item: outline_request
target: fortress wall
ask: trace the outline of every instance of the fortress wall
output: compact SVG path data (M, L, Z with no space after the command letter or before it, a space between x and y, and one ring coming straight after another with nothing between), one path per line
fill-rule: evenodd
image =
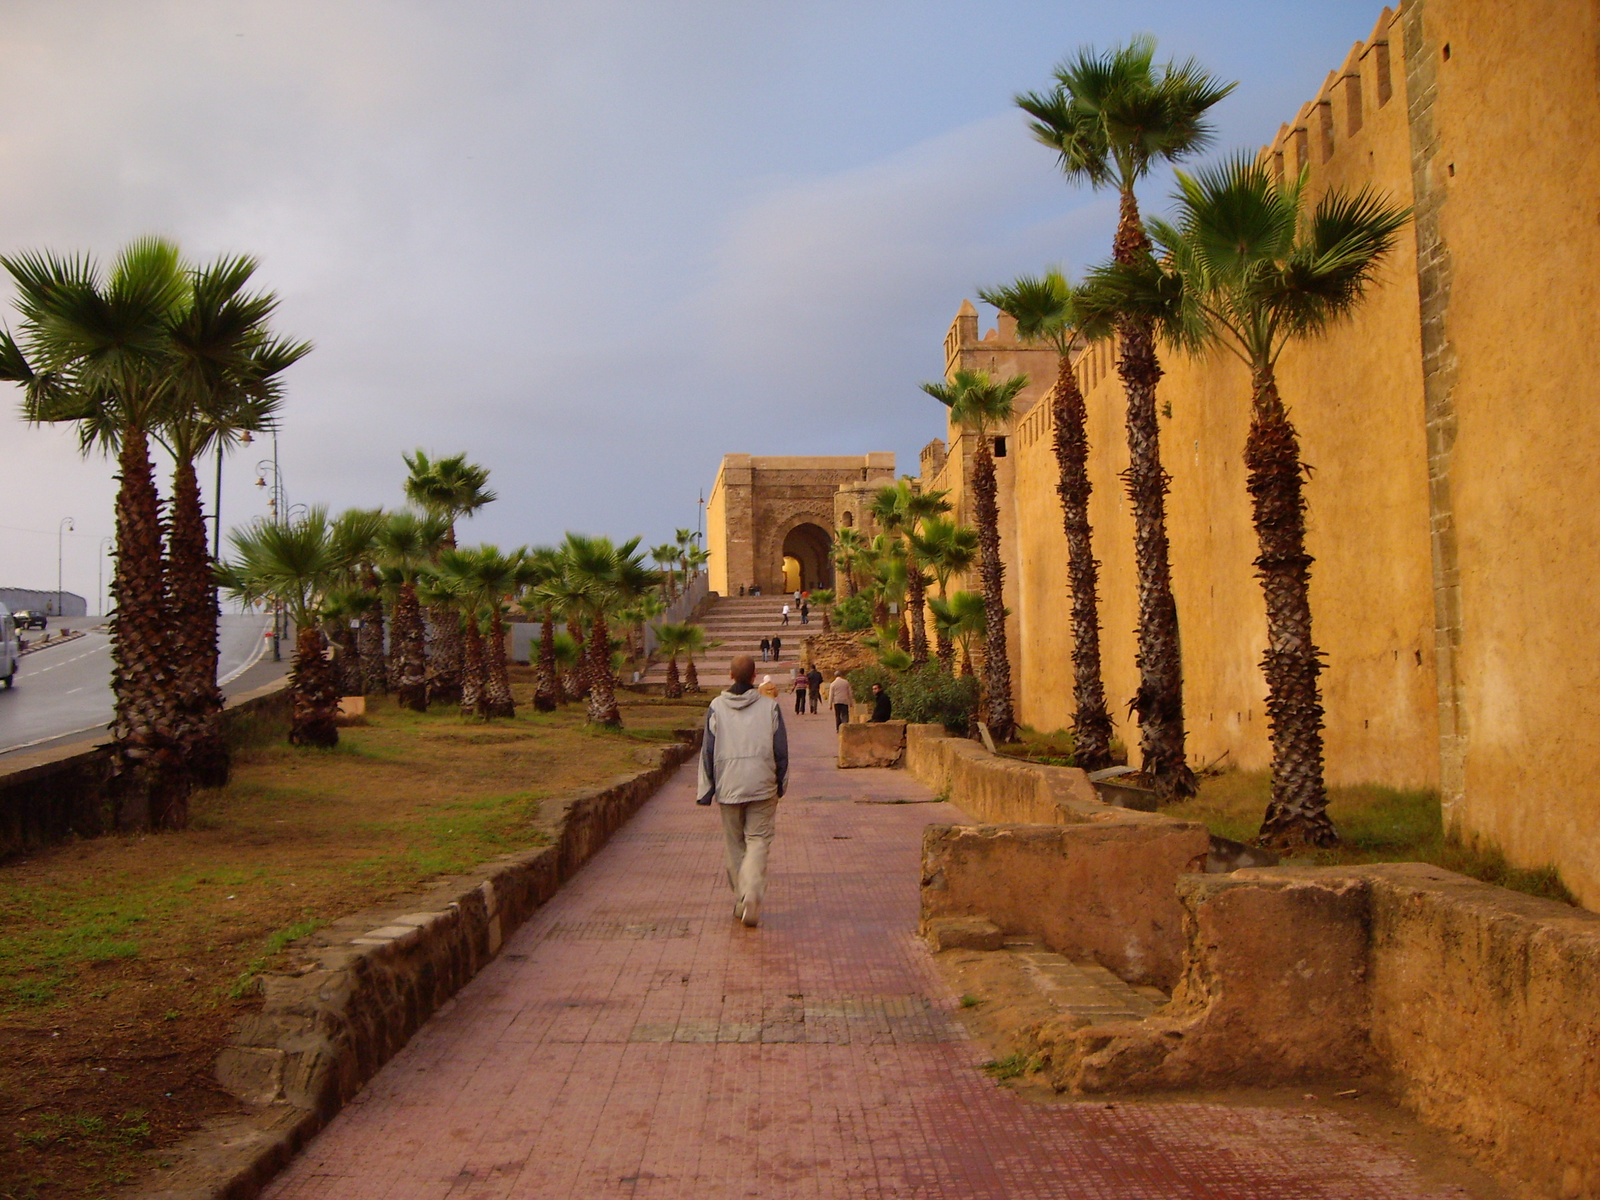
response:
M1411 0L1379 24L1264 151L1287 172L1308 165L1313 196L1332 184L1375 187L1416 207L1415 219L1357 317L1320 340L1285 351L1278 376L1313 470L1306 489L1317 642L1324 648L1329 780L1440 787L1448 821L1462 832L1487 836L1521 866L1555 865L1587 905L1600 906L1600 691L1595 687L1596 591L1600 562L1592 499L1600 490L1600 339L1594 335L1600 253L1600 13L1553 0L1509 7L1486 0ZM1162 420L1174 581L1182 626L1191 759L1206 761L1226 751L1243 768L1269 763L1260 670L1265 621L1242 460L1250 391L1243 367L1219 353L1199 361L1168 351L1159 399L1172 413ZM1045 730L1071 724L1067 573L1046 404L1018 420L1013 468L1018 540L1009 543L1021 719ZM1118 475L1126 466L1122 392L1109 347L1098 346L1075 362L1089 408L1096 552L1101 561L1103 651L1108 698L1122 738L1138 745L1125 707L1137 686L1132 521Z
M1330 780L1431 787L1437 779L1431 578L1414 243L1407 234L1358 317L1318 342L1288 349L1280 363L1279 381L1314 471L1307 485L1316 637L1328 656L1325 691ZM1171 557L1182 630L1190 758L1206 762L1226 753L1243 768L1262 768L1270 762L1260 661L1265 644L1264 604L1252 563L1257 552L1242 457L1249 416L1249 377L1242 364L1220 349L1199 360L1165 349L1160 390L1164 465L1174 479L1167 503ZM1387 17L1267 149L1295 172L1304 153L1314 196L1330 185L1357 187L1368 183L1406 202L1410 195L1410 143L1402 74L1390 58L1388 87L1379 90L1377 53L1390 32ZM1024 720L1040 729L1067 726L1071 719L1068 585L1048 405L1040 405L1019 428L1016 507L1022 515L1022 708ZM1120 735L1134 749L1139 736L1126 708L1137 687L1137 602L1132 517L1119 476L1128 463L1124 426L1125 397L1109 345L1083 351L1075 367L1090 410L1092 517L1101 572L1102 649L1108 698Z
M1430 239L1424 279L1430 373L1429 401L1438 525L1446 526L1441 615L1456 626L1452 686L1441 697L1443 792L1448 815L1468 831L1486 833L1522 864L1559 863L1565 880L1592 907L1600 907L1600 706L1595 677L1600 541L1596 534L1595 496L1600 492L1600 339L1596 335L1600 250L1600 17L1594 5L1542 0L1502 6L1485 0L1428 0L1408 5L1404 15L1409 74L1419 85L1413 107L1420 238Z

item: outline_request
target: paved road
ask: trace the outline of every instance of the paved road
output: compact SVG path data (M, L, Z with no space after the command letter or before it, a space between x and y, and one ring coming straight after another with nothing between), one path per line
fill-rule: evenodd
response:
M69 738L73 735L88 737L106 727L112 715L111 668L109 636L91 629L82 638L21 657L14 688L0 691L0 755ZM226 685L253 680L263 669L256 663L271 646L262 635L271 621L268 617L223 615L220 636L219 679ZM96 619L64 622L69 627L94 626Z
M692 803L694 764L687 765L346 1108L268 1190L269 1200L441 1200L831 1198L842 1200L1100 1200L1223 1197L1360 1200L1455 1196L1334 1114L1214 1103L1028 1103L978 1071L983 1052L953 1017L958 1004L913 932L917 920L921 830L928 822L964 819L949 804L856 804L855 799L931 799L904 771L836 770L831 718L788 716L794 759L793 789L780 808L770 887L759 930L733 922L716 817Z

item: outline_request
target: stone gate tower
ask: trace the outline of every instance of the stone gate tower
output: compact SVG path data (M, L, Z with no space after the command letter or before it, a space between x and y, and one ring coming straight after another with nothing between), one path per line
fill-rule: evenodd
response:
M758 587L772 595L799 588L833 587L834 576L830 553L840 492L858 493L864 484L874 488L894 482L894 454L882 452L856 456L777 457L725 454L706 507L709 582L711 589L723 595L737 594L740 588Z

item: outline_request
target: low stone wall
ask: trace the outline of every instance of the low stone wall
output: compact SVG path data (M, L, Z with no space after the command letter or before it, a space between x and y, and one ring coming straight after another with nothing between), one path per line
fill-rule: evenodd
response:
M34 850L74 837L97 837L118 827L110 785L110 752L106 746L79 742L36 751L16 753L0 760L0 859ZM229 723L243 719L280 721L288 729L287 680L280 680L227 701L224 721Z
M1184 973L1170 1005L1145 1022L1041 1028L1037 1046L1057 1087L1086 1092L1271 1084L1369 1076L1427 1123L1453 1134L1484 1165L1501 1172L1531 1195L1600 1198L1600 915L1500 889L1424 864L1387 864L1355 868L1259 868L1222 876L1183 876L1176 889L1185 914Z
M1111 817L1122 811L1106 807L1083 771L1074 768L1052 767L990 754L983 746L968 739L951 737L941 724L912 724L907 726L905 766L916 778L980 821L1001 823L1063 824L1095 819L1093 813Z
M922 916L924 924L950 917L985 917L1007 934L1039 936L1050 949L1073 958L1092 958L1128 982L1172 989L1180 976L1184 946L1183 912L1172 883L1206 855L1210 838L1204 827L1190 821L1125 819L1067 825L929 826L923 841Z
M905 721L890 721L875 723L847 723L839 727L838 740L837 766L842 769L870 767L889 768L899 765L904 751L906 730Z
M224 1086L254 1110L249 1116L222 1121L162 1156L175 1164L145 1184L140 1200L249 1200L451 996L499 952L504 941L625 823L697 747L685 742L652 752L656 760L648 769L570 798L554 844L491 861L395 905L341 919L295 946L304 960L297 973L262 977L263 1007L242 1021L233 1042L219 1054L215 1073Z

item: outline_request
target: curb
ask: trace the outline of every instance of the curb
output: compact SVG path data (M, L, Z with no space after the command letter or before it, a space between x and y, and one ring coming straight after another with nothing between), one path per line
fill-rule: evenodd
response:
M294 973L262 976L263 1008L241 1019L233 1041L219 1053L215 1068L218 1081L252 1110L247 1115L217 1119L186 1141L156 1153L172 1164L124 1195L133 1200L253 1200L273 1177L456 992L497 956L505 940L545 903L697 750L696 738L652 751L654 766L569 798L559 837L550 845L489 861L469 875L455 876L391 906L340 919L295 945L302 958Z
M68 632L52 640L31 641L16 653L18 658L31 655L40 651L53 648L80 639L88 632L84 630L77 630Z

